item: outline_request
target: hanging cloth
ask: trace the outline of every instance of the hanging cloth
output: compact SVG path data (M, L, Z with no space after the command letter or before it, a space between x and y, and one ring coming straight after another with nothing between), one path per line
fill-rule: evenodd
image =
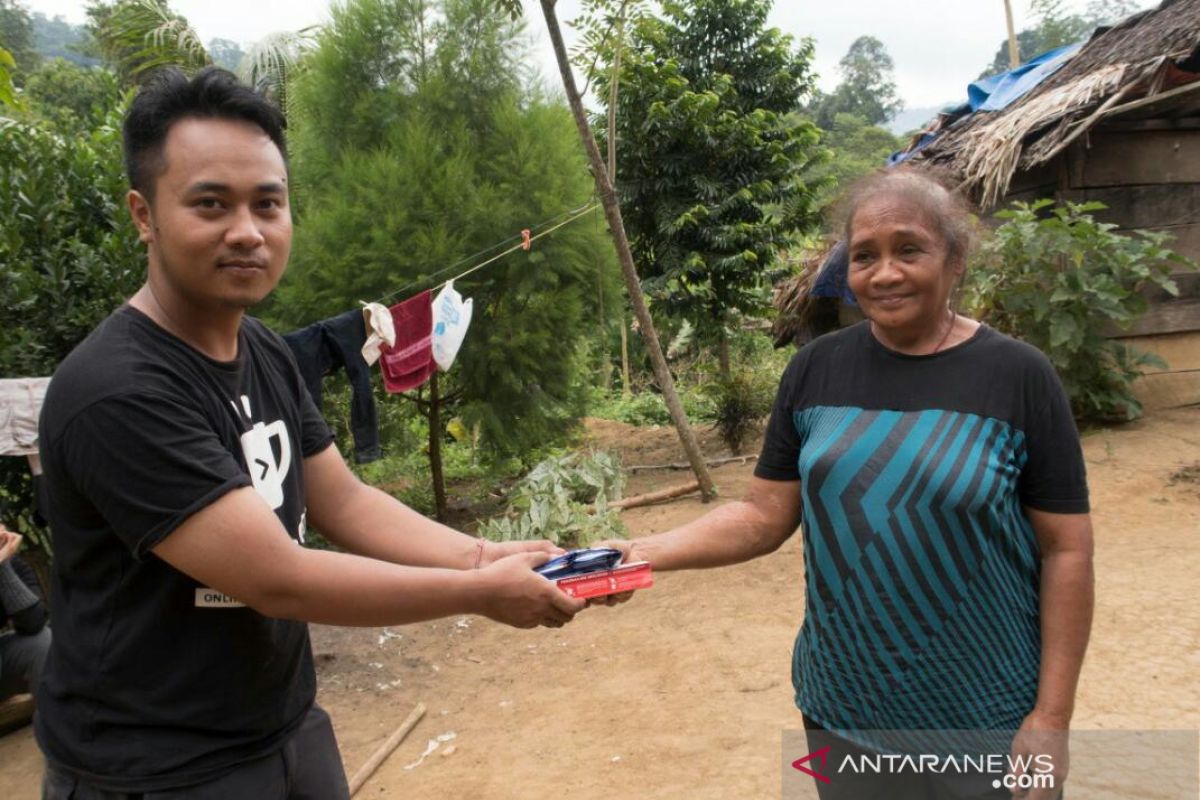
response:
M395 329L391 311L380 303L370 303L365 305L362 311L367 337L361 349L363 358L368 365L374 364L379 358L384 347L395 347Z
M422 385L433 375L437 367L432 351L433 313L430 291L426 290L415 296L390 307L395 333L395 346L382 348L380 363L386 390L394 394L409 391Z
M433 337L432 344L434 360L443 371L448 371L453 363L464 339L471 321L473 309L473 300L469 299L464 301L462 295L453 287L453 280L450 280L433 301Z

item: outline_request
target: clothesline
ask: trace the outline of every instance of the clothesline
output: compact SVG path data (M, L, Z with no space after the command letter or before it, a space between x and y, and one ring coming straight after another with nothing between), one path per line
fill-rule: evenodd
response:
M539 223L534 228L540 227L559 220L556 224L527 238L523 233L513 236L464 258L426 278L414 281L383 297L376 302L383 304L431 280L437 280L443 275L484 254L515 239L521 239L518 243L459 273L430 287L434 291L471 274L520 249L527 249L530 243L559 229L599 207L599 203L590 203L578 209L569 211Z

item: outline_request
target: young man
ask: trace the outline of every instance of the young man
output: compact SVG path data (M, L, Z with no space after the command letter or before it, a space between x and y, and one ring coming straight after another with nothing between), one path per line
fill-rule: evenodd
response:
M306 622L366 626L399 624L456 614L480 614L518 627L561 626L584 606L530 570L555 552L548 543L494 545L440 526L356 479L344 464L284 342L244 312L267 296L285 271L292 233L281 113L222 70L207 69L190 81L175 70L161 74L135 98L124 124L130 212L148 252L148 280L132 299L101 324L58 368L44 401L40 437L56 551L51 608L56 632L40 693L35 732L48 760L44 797L269 798L346 798L346 781L328 718L314 703L316 685ZM301 548L307 522L348 553Z

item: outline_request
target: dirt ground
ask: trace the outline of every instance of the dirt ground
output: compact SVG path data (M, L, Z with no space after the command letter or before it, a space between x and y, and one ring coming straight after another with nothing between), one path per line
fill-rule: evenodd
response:
M790 652L802 609L803 578L799 537L794 537L777 554L750 563L714 571L658 575L655 586L621 608L591 608L562 630L513 631L476 617L386 629L312 628L323 703L333 717L348 773L353 773L419 701L429 708L423 720L363 788L358 797L517 799L687 798L691 800L780 797L780 731L801 728L790 685ZM1092 641L1081 682L1075 725L1079 729L1200 729L1200 613L1194 593L1200 568L1200 408L1160 412L1132 425L1090 433L1085 439L1097 536L1097 606ZM601 446L620 448L627 465L682 461L672 429L593 422L591 432ZM0 739L0 798L36 798L41 761L29 727ZM707 509L696 499L625 512L633 536L663 530L696 517ZM726 465L713 471L723 498L739 497L751 474L751 463ZM633 476L627 494L682 482L688 473L657 471ZM716 438L705 436L706 452L723 455ZM419 761L429 741L444 738L436 752Z

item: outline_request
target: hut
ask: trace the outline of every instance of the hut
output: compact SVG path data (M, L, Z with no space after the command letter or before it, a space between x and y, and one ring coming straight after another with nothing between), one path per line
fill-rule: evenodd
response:
M1200 0L1165 0L1158 7L1130 17L1111 27L1101 28L1044 80L1001 110L969 112L953 120L943 120L909 149L910 163L935 165L958 176L986 212L1016 201L1047 197L1063 201L1101 201L1108 207L1096 216L1123 231L1138 229L1167 232L1173 236L1172 249L1200 262ZM1147 409L1200 403L1200 273L1182 270L1175 278L1180 295L1150 294L1151 309L1128 330L1110 332L1141 350L1159 353L1168 363L1168 369L1144 376L1135 389Z

